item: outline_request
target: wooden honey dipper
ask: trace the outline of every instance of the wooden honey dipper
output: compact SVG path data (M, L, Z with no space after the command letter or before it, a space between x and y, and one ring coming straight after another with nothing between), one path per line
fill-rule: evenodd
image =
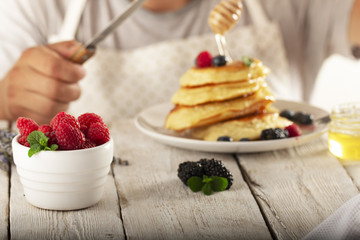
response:
M226 44L225 33L235 26L239 19L243 8L242 4L242 0L231 0L225 1L223 0L213 8L209 15L208 22L212 30L215 34L215 37L219 51L220 55L226 56L227 61L231 62L232 60L226 48Z

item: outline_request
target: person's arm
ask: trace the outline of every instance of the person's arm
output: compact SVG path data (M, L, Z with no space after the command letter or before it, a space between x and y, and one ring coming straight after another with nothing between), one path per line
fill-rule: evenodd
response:
M350 44L353 46L353 53L356 58L360 58L360 0L355 0L354 3L351 13L349 25L349 34L348 32Z
M0 119L5 120L15 120L21 116L31 118L39 123L48 123L54 115L61 111L67 110L69 103L80 97L80 88L78 81L84 77L85 71L81 65L70 62L68 59L79 45L74 41L70 41L44 46L33 47L24 51L19 59L0 82L0 97L1 101L0 108Z
M1 64L0 69L0 120L15 120L20 116L33 118L39 123L49 122L49 119L59 111L66 110L70 102L78 98L80 94L80 89L78 82L84 75L84 69L79 65L66 60L72 53L77 44L76 42L70 42L52 45L46 45L48 36L58 31L60 26L65 5L65 1L19 0L2 0L0 3L0 21L2 24L2 31L0 31L0 60Z
M356 45L360 46L360 0L355 0L354 3L351 14L350 18L349 27L349 37L350 43Z

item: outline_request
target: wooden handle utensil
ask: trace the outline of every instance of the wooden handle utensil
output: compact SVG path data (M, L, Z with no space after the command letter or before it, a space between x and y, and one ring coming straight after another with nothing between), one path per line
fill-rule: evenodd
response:
M225 33L235 26L239 19L243 8L242 4L242 0L232 0L224 1L224 0L217 4L214 8L210 13L208 20L208 22L212 30L215 34L215 40L216 40L220 55L225 56L228 62L231 62L232 60L228 51L227 52L226 44Z
M81 44L70 59L72 62L82 64L95 54L96 47L88 47L86 48L82 45Z

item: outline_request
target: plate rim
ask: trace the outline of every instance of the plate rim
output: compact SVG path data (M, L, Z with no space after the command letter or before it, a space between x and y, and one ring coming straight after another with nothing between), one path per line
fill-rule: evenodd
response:
M166 145L172 146L184 149L208 152L221 153L241 153L262 152L283 149L300 145L319 137L327 131L328 127L327 125L322 125L324 126L308 134L303 135L299 137L271 140L258 140L247 142L225 142L207 141L196 139L186 138L179 136L174 136L163 134L153 130L154 126L151 126L152 130L149 129L143 126L140 119L143 119L142 115L149 111L162 107L172 108L173 104L167 102L157 104L153 105L143 110L135 116L134 121L136 128L141 132L151 138ZM324 109L306 102L277 99L272 106L281 105L295 105L302 108L310 108L314 111L321 112L325 115L330 113ZM256 145L266 145L259 149L259 146L253 146ZM252 145L252 149L248 147ZM168 112L171 109L167 109ZM323 115L317 116L322 117Z

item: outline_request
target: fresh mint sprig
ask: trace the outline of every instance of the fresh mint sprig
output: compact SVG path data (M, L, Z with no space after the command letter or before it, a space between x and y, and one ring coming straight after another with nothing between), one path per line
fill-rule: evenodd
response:
M242 60L247 67L250 67L254 61L254 59L247 56L242 56Z
M28 152L28 156L31 157L36 153L37 153L44 150L45 151L54 151L59 148L57 144L52 144L49 148L48 145L48 141L49 139L43 132L39 131L33 131L28 135L27 140L30 145L30 148Z
M213 176L209 177L203 174L203 178L196 176L191 177L187 180L187 184L192 191L195 192L199 192L200 190L206 195L211 195L215 190L215 192L222 191L226 189L228 185L228 181L226 178L222 177Z

